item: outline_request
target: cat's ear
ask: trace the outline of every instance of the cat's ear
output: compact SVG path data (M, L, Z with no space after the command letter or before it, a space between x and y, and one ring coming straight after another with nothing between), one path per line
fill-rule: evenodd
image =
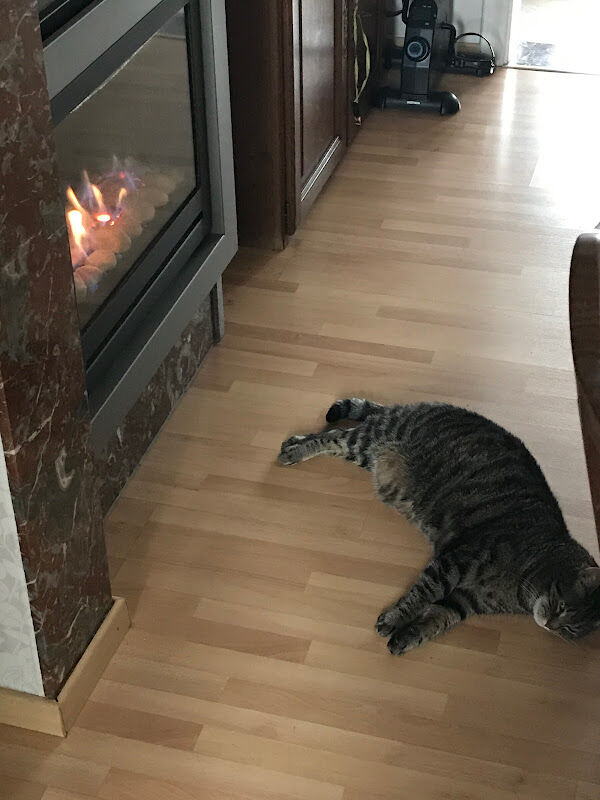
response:
M579 574L576 584L576 586L582 594L587 595L592 593L600 587L600 567L585 567Z

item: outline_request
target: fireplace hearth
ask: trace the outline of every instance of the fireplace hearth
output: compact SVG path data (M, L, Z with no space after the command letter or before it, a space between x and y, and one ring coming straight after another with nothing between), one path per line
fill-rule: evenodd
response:
M3 0L0 4L0 162L2 166L0 249L0 443L3 449L1 485L3 516L0 533L9 569L4 619L0 620L0 719L60 735L69 727L110 650L125 632L127 617L121 602L113 606L102 518L187 387L222 330L221 276L237 247L224 0L38 0Z
M61 186L92 420L92 434L99 445L111 439L209 293L218 317L220 276L237 248L223 0L106 0L38 0Z

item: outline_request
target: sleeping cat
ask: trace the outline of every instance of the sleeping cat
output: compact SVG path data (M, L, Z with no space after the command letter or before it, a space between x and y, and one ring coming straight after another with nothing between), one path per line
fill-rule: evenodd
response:
M346 418L361 423L349 430L335 429L306 436L293 436L282 444L279 460L284 464L295 464L321 454L345 458L372 472L378 497L417 524L433 546L433 556L411 589L377 618L377 633L389 638L388 647L393 654L402 654L443 633L473 614L532 614L537 624L567 640L575 640L600 627L600 569L587 551L570 536L557 502L533 456L519 439L480 415L450 405L426 403L389 407L354 397L335 402L325 417L330 424Z

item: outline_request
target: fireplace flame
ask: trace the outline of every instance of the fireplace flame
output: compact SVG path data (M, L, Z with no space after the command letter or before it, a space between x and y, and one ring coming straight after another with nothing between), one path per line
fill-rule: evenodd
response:
M152 171L130 158L122 160L113 155L111 166L105 172L93 174L93 181L87 171L83 169L81 183L74 188L70 185L66 191L67 204L65 209L73 270L86 266L79 274L80 278L87 281L91 270L105 269L109 270L116 266L117 254L126 251L131 244L131 237L140 235L143 223L154 216L154 209L165 204L169 196L181 179L177 178L172 179L162 173ZM134 201L136 193L143 188L145 193L138 207ZM164 192L153 185L158 179L165 187ZM158 196L156 203L150 198ZM145 185L149 178L150 186ZM165 199L161 201L161 192Z
M117 209L119 212L122 210L124 201L127 195L127 189L124 187L122 187L119 192L118 198L117 201Z
M83 220L83 213L77 209L71 209L67 211L67 220L69 229L72 261L74 265L84 260L87 256L87 251L84 245L87 232Z
M68 187L66 192L67 198L74 208L79 211L82 215L86 213L84 208L80 203L75 193L71 187Z
M82 170L82 182L76 192L70 185L66 191L67 201L66 216L71 246L72 265L75 269L84 263L94 248L94 229L114 226L124 210L126 197L143 183L130 169L123 167L117 157L113 157L112 170L100 176L95 183L91 180L87 170Z
M102 193L97 185L91 184L90 188L93 196L97 213L95 218L99 219L99 216L108 214L104 203L104 199Z

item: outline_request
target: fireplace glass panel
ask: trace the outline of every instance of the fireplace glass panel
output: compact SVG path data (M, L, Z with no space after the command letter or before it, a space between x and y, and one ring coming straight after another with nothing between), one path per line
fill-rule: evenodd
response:
M37 4L39 12L43 39L51 35L61 28L63 25L87 7L91 5L94 0L38 0Z
M57 125L55 132L74 278L81 326L85 327L102 305L133 270L142 256L199 187L196 164L188 61L187 22L184 9L172 18L92 94Z

